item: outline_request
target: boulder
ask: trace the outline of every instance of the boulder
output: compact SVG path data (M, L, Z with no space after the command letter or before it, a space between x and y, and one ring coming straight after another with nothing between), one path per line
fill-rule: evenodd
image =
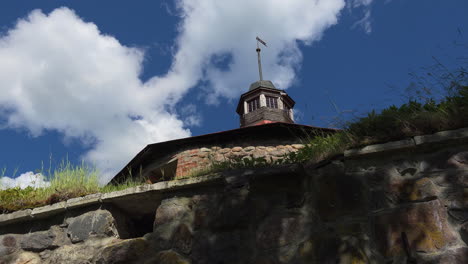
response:
M138 260L145 256L149 255L146 252L149 247L149 243L143 238L137 238L133 239L129 239L110 244L102 248L102 250L96 255L95 264L114 264L137 263L142 263Z
M20 243L20 246L23 250L36 252L40 252L47 249L54 249L63 245L69 244L70 242L64 230L57 226L52 226L49 230L45 231L41 231L28 234L23 236Z
M91 236L102 237L114 237L118 238L119 234L116 226L116 222L114 218L110 212L106 210L98 210L94 211L88 212L77 217L67 219L68 225L67 232L72 242L75 243L83 241L87 239Z

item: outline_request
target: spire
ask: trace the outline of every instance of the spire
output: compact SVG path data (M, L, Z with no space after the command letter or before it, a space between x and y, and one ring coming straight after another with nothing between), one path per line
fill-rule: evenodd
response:
M257 42L257 49L256 49L258 57L258 63L259 73L260 81L263 81L262 71L261 62L261 56L260 54L261 50L259 44L259 42L265 46L266 47L267 47L266 42L265 42L257 36L256 38Z

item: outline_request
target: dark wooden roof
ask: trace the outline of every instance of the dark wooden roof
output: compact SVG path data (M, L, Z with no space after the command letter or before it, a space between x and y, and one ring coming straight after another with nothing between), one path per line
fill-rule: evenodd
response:
M319 133L335 133L337 129L315 127L311 126L297 124L283 123L273 123L246 127L209 134L151 144L148 145L142 150L111 180L110 184L116 184L123 181L131 175L138 175L140 168L144 168L156 160L166 157L172 153L195 147L225 146L229 145L255 141L265 141L270 140L278 142L285 139L297 138L299 141L315 135Z

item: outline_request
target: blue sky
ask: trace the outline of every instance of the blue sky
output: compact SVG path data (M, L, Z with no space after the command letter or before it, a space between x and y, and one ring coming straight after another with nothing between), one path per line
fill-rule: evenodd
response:
M262 50L265 78L273 81L277 87L285 89L296 102L297 123L319 126L334 126L333 120L344 113L345 120L372 110L404 102L404 90L413 80L409 73L425 74L423 67L434 65L434 56L450 68L457 67L457 57L466 56L466 49L457 44L467 44L468 28L468 2L464 0L389 0L385 1L371 0L217 1L213 0L141 1L34 1L18 0L0 3L0 142L3 150L0 155L0 168L6 168L4 176L31 175L43 165L47 168L51 158L53 166L66 157L75 164L84 161L95 164L102 172L102 182L107 181L147 144L178 138L237 128L239 123L235 110L239 95L248 89L249 84L257 80L255 36L263 38L269 45ZM7 184L17 184L12 179Z

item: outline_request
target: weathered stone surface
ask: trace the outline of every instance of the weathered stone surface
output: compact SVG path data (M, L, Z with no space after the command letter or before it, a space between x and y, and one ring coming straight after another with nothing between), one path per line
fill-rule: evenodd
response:
M116 223L114 218L110 212L106 210L96 210L84 214L74 218L67 219L68 225L67 232L72 242L75 243L80 242L87 239L91 236L104 237L120 237L116 227Z
M343 165L342 163L332 163L314 172L314 179L312 183L317 202L316 205L318 215L325 221L333 220L344 215L361 215L367 208L367 202L365 190L366 188L364 184L360 178L354 175L345 175Z
M240 229L240 230L227 231L214 233L210 232L197 232L195 235L191 256L194 261L199 264L203 264L222 263L226 264L245 263L256 263L251 260L254 249L252 234L251 233Z
M40 253L41 258L43 259L43 263L48 264L54 264L61 263L74 264L95 263L95 259L99 257L102 248L107 245L111 244L116 243L117 239L113 238L98 238L94 237L87 240L82 243L68 245L62 246L54 250L46 250Z
M224 149L220 149L218 152L221 154L225 154L231 151L231 149L229 148L222 148Z
M175 230L173 234L172 235L173 247L179 251L186 254L190 253L190 252L192 248L192 242L193 238L192 231L186 224L180 224Z
M358 149L354 149L346 150L344 153L345 157L349 157L359 155L369 154L373 153L399 149L408 148L415 146L414 140L410 139L404 139L406 140L394 141L382 144L372 145L366 146L362 148Z
M40 252L47 249L54 249L59 247L70 243L70 241L67 236L67 235L63 229L57 226L52 226L49 230L36 232L24 235L21 240L20 246L23 250L36 252Z
M234 147L230 150L233 152L239 152L243 150L243 148L241 147Z
M3 235L5 236L0 236L0 263L4 262L7 263L12 259L16 257L11 255L18 251L19 247L19 241L22 237L19 235Z
M458 169L467 169L468 171L468 151L463 151L458 153L457 153L449 158L448 160L448 164Z
M253 146L250 146L246 147L243 149L245 152L249 152L255 150L255 147Z
M300 149L304 147L304 145L302 144L292 144L291 146L295 149Z
M439 255L426 257L422 257L417 263L426 264L464 264L468 263L468 247L462 247L464 248L460 248L452 250L447 251L444 253Z
M192 199L184 197L175 197L173 198L166 199L162 201L156 212L154 227L156 228L160 225L164 224L169 223L174 219L180 219L190 211L191 211L190 205Z
M59 202L54 204L35 208L32 210L31 214L33 218L44 218L63 212L66 210L66 202Z
M21 253L20 253L13 263L14 264L41 264L42 262L40 257L36 254L29 252L23 252Z
M441 170L428 173L424 173L423 175L432 178L435 184L442 187L463 187L468 188L468 170L450 169L444 169L446 170Z
M211 219L209 220L211 224L211 228L218 229L229 229L242 227L246 227L249 222L251 207L249 206L248 199L249 191L245 188L241 188L227 192L215 203L217 203L210 215Z
M10 224L32 219L32 215L31 214L32 210L31 209L27 209L25 210L17 211L12 213L6 214L0 214L0 226L3 225Z
M262 150L254 150L256 151L252 152L252 157L256 159L261 158L262 158L266 157L267 153L266 151Z
M406 233L411 251L425 252L429 253L437 251L453 243L456 239L448 225L447 220L447 215L445 209L438 199L429 202L419 203L410 205L387 212L379 214L373 217L373 229L377 243L381 253L386 256L390 256L405 255L402 240L402 232Z
M201 149L200 147L200 152L211 152L211 149L203 147Z
M448 212L449 216L453 217L451 218L458 222L463 223L467 221L468 221L468 210L458 209L449 209Z
M256 244L259 249L264 250L283 247L290 244L295 243L299 243L306 233L307 229L304 216L299 214L282 214L284 215L273 214L265 219L259 227L256 233Z
M193 225L194 213L192 209L193 208L193 204L190 198L184 197L174 197L163 201L157 210L153 230L155 231L147 238L150 240L160 249L168 249L174 246L176 246L189 253L191 245L191 228Z
M423 201L428 199L432 199L438 196L438 190L434 183L428 178L422 178L415 180L405 180L391 184L385 191L387 196L387 200L393 200L393 204L398 204L408 202ZM382 187L385 189L385 186Z
M467 222L463 224L460 229L460 235L461 239L465 242L466 245L468 245L468 222Z
M445 131L438 132L434 134L430 135L414 136L414 140L417 145L419 145L437 142L449 140L454 140L468 137L468 129L466 128L461 128L461 129Z
M148 255L147 251L149 247L149 243L145 239L141 238L137 238L133 239L129 239L113 243L104 247L100 251L96 256L95 263L98 264L116 264L137 263L141 263L138 259L145 259L141 257Z
M73 198L66 201L66 207L67 209L71 209L79 207L86 206L100 202L100 199L102 194L100 193L95 193L97 194L92 194L82 197Z
M170 250L166 250L168 251L162 251L157 253L156 256L144 262L148 264L152 263L165 264L190 264L191 262L183 257L179 254L177 252Z

